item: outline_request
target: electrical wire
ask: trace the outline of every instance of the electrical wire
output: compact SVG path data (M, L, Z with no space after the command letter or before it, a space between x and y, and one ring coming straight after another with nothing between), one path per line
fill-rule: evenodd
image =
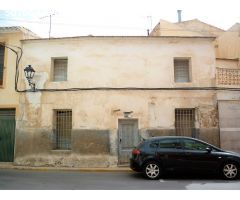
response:
M21 92L26 91L28 90L21 90L23 91L18 90L17 85L18 85L19 75L19 64L22 57L23 52L21 47L16 46L12 45L7 45L4 43L0 42L0 45L5 47L6 48L10 49L10 50L16 54L16 65L15 70L16 68L15 77L15 91L17 92ZM12 47L16 48L20 50L20 56L17 51L12 48Z
M52 22L53 25L66 26L78 26L82 28L82 27L93 28L99 28L116 29L131 29L140 30L144 30L147 28L143 27L121 26L111 25L107 26L101 25L102 26L94 25L88 25L84 24L70 23L56 22ZM50 22L45 22L30 20L21 19L17 19L11 18L13 19L0 18L0 20L11 21L21 22L37 24L47 25ZM174 31L182 32L189 31L193 31L195 30L186 29L188 30L183 30L175 28L161 28L161 31ZM200 32L205 33L203 32L209 33L209 31L203 29L197 31ZM225 31L223 30L214 30L214 32L218 32L220 33ZM227 30L227 32L237 32L235 31ZM155 29L154 27L153 30ZM219 27L218 29L220 29Z
M23 51L21 47L10 45L5 45L5 43L0 42L0 46L1 45L13 51L16 55L16 63L15 82L15 91L20 93L25 92L51 92L70 91L98 91L123 90L142 91L140 90L147 91L181 91L179 90L186 91L194 91L192 90L199 91L205 91L203 90L210 91L220 91L218 90L227 91L240 91L240 88L219 87L177 87L167 88L163 88L157 87L159 88L139 87L98 87L84 88L78 87L80 88L71 88L51 89L43 89L27 90L19 90L17 86L18 86L19 74L19 64L23 54ZM20 56L17 51L10 47L11 46L20 50Z
M72 26L76 27L77 26L83 28L81 27L90 28L98 28L115 29L130 29L141 30L145 30L145 28L143 27L122 26L110 25L112 26L108 25L110 26L102 25L90 25L82 24L68 23L56 22L52 22L53 25L66 26ZM31 23L35 24L48 25L49 23L50 22L33 21L28 20L14 19L8 19L0 18L0 20L11 21L21 22L26 23Z
M166 90L171 91L181 91L179 90L185 91L189 91L196 90L194 91L208 90L217 91L221 90L234 91L240 91L240 88L234 88L216 87L183 87L165 88L154 88L136 87L94 87L90 88L75 88L57 89L36 89L36 91L43 92L45 91L50 92L69 91L87 91L100 90L104 91L115 90L135 90L154 91L162 91Z

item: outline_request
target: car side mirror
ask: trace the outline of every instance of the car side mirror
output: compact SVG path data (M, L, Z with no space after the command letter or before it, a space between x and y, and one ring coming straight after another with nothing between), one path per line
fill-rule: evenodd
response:
M207 147L206 150L208 153L211 153L212 149L211 147Z

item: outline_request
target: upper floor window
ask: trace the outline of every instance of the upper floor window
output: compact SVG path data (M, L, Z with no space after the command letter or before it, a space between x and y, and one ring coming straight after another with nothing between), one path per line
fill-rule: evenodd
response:
M190 78L190 59L182 58L175 58L174 61L174 74L175 82L180 83L186 82L190 82L191 81Z
M4 66L4 57L5 47L0 45L0 85L3 85L3 80Z
M67 69L68 59L66 58L54 58L53 61L53 72L52 81L57 81L55 82L63 81L67 81Z

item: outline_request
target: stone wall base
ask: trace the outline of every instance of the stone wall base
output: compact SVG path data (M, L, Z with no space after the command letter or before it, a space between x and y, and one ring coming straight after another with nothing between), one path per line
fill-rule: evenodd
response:
M72 150L53 150L51 143L51 130L31 130L27 132L23 130L17 132L14 164L16 165L46 167L82 167L86 168L97 167L112 167L117 166L118 160L118 153L117 133L114 137L114 144L110 143L110 130L73 130L72 135ZM196 128L196 138L198 138L216 146L220 146L219 132L218 128L202 128L198 130ZM140 130L141 137L146 139L147 138L157 136L175 136L175 129L146 129L144 130ZM109 152L112 147L113 144L116 151L113 153Z
M23 166L40 167L68 167L83 168L110 167L116 167L117 165L117 157L113 156L105 155L83 155L73 154L65 155L67 154L57 155L40 154L38 155L31 155L18 158L15 159L14 164L15 165Z

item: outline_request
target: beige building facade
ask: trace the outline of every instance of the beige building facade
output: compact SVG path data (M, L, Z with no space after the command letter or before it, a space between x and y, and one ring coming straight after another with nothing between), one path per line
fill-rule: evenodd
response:
M0 27L0 147L1 151L0 156L0 162L8 162L14 160L15 138L15 122L19 117L19 95L15 89L15 80L17 56L21 56L21 44L20 40L25 39L36 38L37 36L33 33L25 28L19 27Z
M0 40L1 44L17 47L18 56L23 51L20 64L16 67L16 57L10 49L2 48L0 53L3 72L0 76L0 115L1 137L7 138L12 150L6 156L0 153L0 162L13 161L17 165L37 166L96 167L111 167L128 164L132 148L144 139L155 136L168 135L178 135L195 137L225 149L240 152L239 144L240 140L239 124L240 116L240 100L239 91L240 87L239 42L239 23L226 31L210 25L195 19L178 23L172 23L162 20L147 37L137 36L80 37L41 39L27 30L19 27L0 29ZM30 86L24 74L24 69L30 65L35 71L35 75L32 81L36 85L35 89ZM18 72L17 92L15 88L15 76ZM12 137L8 137L7 131L10 126ZM0 141L1 148L7 144Z
M19 165L44 166L107 167L127 164L132 148L145 138L161 135L183 135L200 138L219 147L219 134L216 98L216 91L210 89L215 86L215 55L212 37L77 37L71 38L22 40L23 53L21 73L26 66L31 65L35 71L36 92L31 90L23 74L21 74L21 81L19 89L29 91L20 93L20 118L17 122L16 131L16 148L15 163Z
M240 94L240 24L238 22L228 30L216 39L215 43L216 57L216 64L217 76L216 78L217 86L224 88L226 90L218 91L217 96L218 102L220 134L221 142L220 144L222 148L234 151L240 152L240 145L239 147L240 139L240 97L239 92Z

